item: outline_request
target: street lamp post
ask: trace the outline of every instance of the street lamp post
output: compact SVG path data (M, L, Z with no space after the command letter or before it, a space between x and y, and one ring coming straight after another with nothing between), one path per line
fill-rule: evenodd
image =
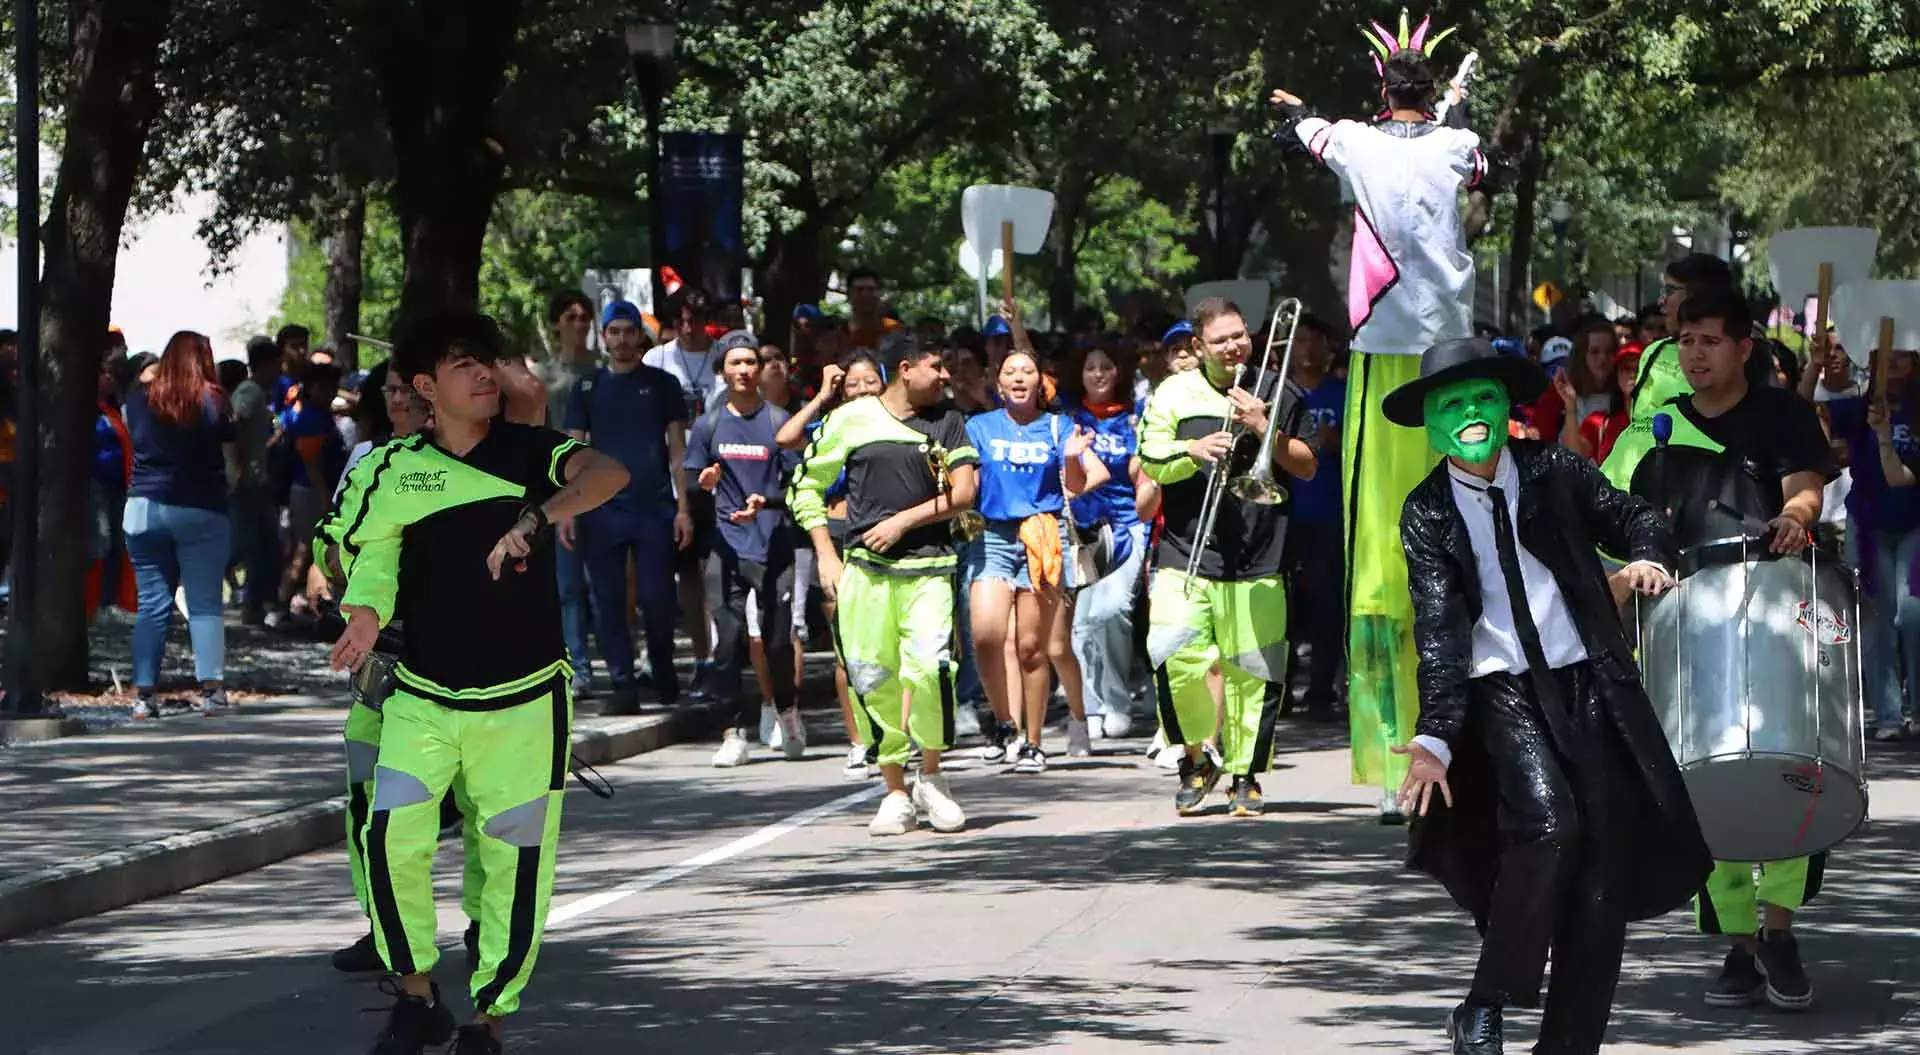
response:
M666 263L666 214L662 192L665 176L661 126L664 103L673 86L675 78L674 58L677 47L677 27L672 21L650 18L631 21L625 26L625 39L635 79L642 93L649 146L648 178L650 265L654 316L667 326L667 297L663 274Z
M1570 302L1572 296L1568 284L1566 245L1566 236L1575 214L1573 208L1567 201L1561 200L1553 203L1550 209L1549 216L1555 234L1556 252L1556 275L1564 303Z
M1226 240L1227 194L1227 178L1231 165L1231 153L1238 131L1237 123L1227 118L1208 125L1214 174L1214 203L1213 226L1214 272L1217 279L1233 278L1227 262Z

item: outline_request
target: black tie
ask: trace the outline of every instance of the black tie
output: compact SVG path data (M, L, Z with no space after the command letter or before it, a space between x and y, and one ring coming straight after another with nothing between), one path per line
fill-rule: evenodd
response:
M1539 702L1548 715L1550 724L1561 715L1558 684L1547 662L1537 626L1531 613L1512 522L1505 494L1499 486L1489 486L1485 491L1492 504L1492 515L1499 563L1506 586L1515 631L1519 637Z

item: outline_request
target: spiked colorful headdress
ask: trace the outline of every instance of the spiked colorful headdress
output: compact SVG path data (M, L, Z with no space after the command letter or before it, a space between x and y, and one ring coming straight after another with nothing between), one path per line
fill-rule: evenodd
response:
M1433 49L1453 33L1453 27L1436 34L1431 34L1432 18L1429 13L1416 27L1411 27L1408 12L1403 8L1400 15L1397 35L1377 21L1371 20L1362 32L1375 53L1374 62L1377 72L1385 76L1385 62L1400 51L1414 51L1431 56Z

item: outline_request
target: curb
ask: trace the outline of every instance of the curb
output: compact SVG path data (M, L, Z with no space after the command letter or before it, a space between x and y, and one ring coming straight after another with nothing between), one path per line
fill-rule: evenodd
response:
M336 797L107 852L0 881L0 941L152 899L163 897L339 843L344 839L344 800ZM682 742L710 730L721 711L716 705L705 704L677 709L669 714L632 718L574 733L574 755L588 765L602 765Z

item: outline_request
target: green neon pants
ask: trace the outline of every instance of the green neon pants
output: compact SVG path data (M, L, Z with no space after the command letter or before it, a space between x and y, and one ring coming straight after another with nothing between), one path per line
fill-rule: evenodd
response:
M1216 707L1206 676L1217 663L1221 671L1226 726L1220 737L1226 772L1235 776L1264 773L1271 765L1280 698L1266 693L1268 682L1286 682L1288 661L1286 592L1281 578L1218 582L1163 568L1155 572L1149 595L1148 655L1154 668L1161 726L1170 744L1200 744L1215 733Z
M954 605L953 582L947 575L886 575L852 563L846 565L837 588L837 630L845 670L867 727L868 745L878 745L878 762L883 765L906 765L913 742L927 750L948 751L954 740L954 674L951 658Z
M478 830L468 857L479 862L480 959L470 982L475 1009L499 1017L515 1011L536 959L550 901L564 787L570 755L571 701L567 677L555 677L549 690L528 701L496 710L452 710L397 689L387 701L365 844L367 885L377 947L389 969L400 974L428 973L437 961L436 920L431 871L440 822L439 801L459 780L465 783L470 817Z
M1717 862L1695 904L1700 932L1752 937L1758 930L1758 911L1761 903L1794 912L1817 894L1821 886L1826 858L1823 854L1756 865L1740 862Z
M1389 750L1410 740L1419 712L1416 653L1412 635L1412 609L1399 524L1404 499L1439 461L1423 430L1396 426L1385 418L1381 404L1387 392L1419 376L1420 356L1354 353L1350 370L1342 458L1350 617L1348 656L1352 783L1397 790L1406 773L1407 761Z
M383 719L380 711L357 703L351 705L345 727L348 786L346 845L354 892L363 913L372 919L365 866L364 837L373 794L373 778L378 762ZM463 818L464 868L462 891L462 910L470 921L480 920L480 895L483 879L480 858L475 845L478 832L463 781L456 780L450 790Z

